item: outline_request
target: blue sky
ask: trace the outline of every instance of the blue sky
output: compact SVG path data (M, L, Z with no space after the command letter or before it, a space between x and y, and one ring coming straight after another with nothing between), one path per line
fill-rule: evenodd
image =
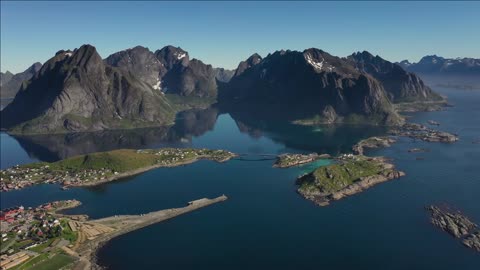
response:
M317 47L338 56L345 56L357 51L367 50L392 61L407 59L417 61L424 55L435 54L447 57L480 57L480 2L95 2L91 1L73 2L7 2L1 1L1 71L21 72L35 61L44 62L61 49L74 49L86 43L94 45L102 57L107 57L111 53L138 45L146 46L153 51L169 44L181 47L189 52L191 57L199 59L214 66L234 68L243 60L255 52L263 56L278 49L302 50L306 48Z

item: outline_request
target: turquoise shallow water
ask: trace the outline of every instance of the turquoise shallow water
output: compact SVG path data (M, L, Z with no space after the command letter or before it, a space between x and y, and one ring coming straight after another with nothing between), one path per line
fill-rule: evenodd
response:
M190 200L226 194L230 198L225 202L118 237L107 244L99 252L99 263L111 269L316 269L480 269L480 255L466 248L454 239L430 225L424 206L431 204L448 204L460 209L480 224L480 166L480 145L471 143L480 138L480 92L440 89L456 106L445 111L413 114L412 122L425 123L428 119L441 122L439 129L458 133L461 140L454 144L425 143L402 138L390 148L371 152L370 155L385 155L392 158L397 167L407 173L406 177L379 185L365 192L334 203L327 207L318 207L296 195L294 182L298 175L306 172L323 163L286 169L272 168L273 160L262 155L289 152L304 152L315 151L336 154L349 151L353 143L362 138L382 134L384 130L372 127L303 127L272 123L263 123L248 119L234 119L228 115L213 115L213 123L180 123L167 132L146 130L137 134L106 134L66 136L43 138L14 138L1 133L2 167L34 160L53 160L80 153L126 147L130 148L174 146L222 148L244 154L246 158L229 161L223 164L205 161L182 167L155 170L127 179L92 188L78 188L62 191L55 185L44 185L2 194L1 198L2 208L20 204L27 206L39 204L51 200L76 198L84 202L78 209L72 209L70 213L85 213L95 218L118 214L137 214L165 208L182 206ZM430 148L428 153L408 153L407 150L414 147Z

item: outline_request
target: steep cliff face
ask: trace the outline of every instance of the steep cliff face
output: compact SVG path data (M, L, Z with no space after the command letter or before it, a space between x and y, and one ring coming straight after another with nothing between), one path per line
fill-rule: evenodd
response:
M439 95L432 91L416 74L406 71L399 65L385 60L378 56L374 56L366 51L353 54L347 58L356 68L371 75L382 83L389 98L392 102L415 101L439 100L443 99Z
M1 114L3 128L14 128L13 130L19 132L45 133L54 132L98 130L113 128L127 128L167 124L171 122L174 116L174 111L168 103L161 92L154 89L148 84L117 68L106 65L93 46L85 45L73 51L60 51L44 65L34 77L23 85L14 101L5 108Z
M249 58L244 61L240 62L233 76L235 77L240 75L247 69L259 63L262 59L262 57L256 53L252 55Z
M205 65L202 61L195 59L188 61L188 65L183 62L173 66L166 74L163 78L162 85L165 85L164 89L166 93L177 94L183 96L210 97L217 97L217 85L214 71L211 65Z
M161 76L166 73L167 69L161 61L157 59L156 55L147 48L140 46L136 46L136 47L115 53L106 58L105 61L108 65L119 68L123 73L130 73L138 79L146 83L156 90L161 90Z
M139 46L126 50L110 55L105 61L109 65L116 67L127 73L131 74L139 80L148 84L154 89L170 94L175 94L183 96L208 97L216 97L217 93L217 86L215 76L215 72L211 65L204 64L202 61L195 59L190 60L188 52L178 47L166 46L154 53L144 47Z
M322 122L336 122L349 116L356 115L378 124L394 124L401 121L399 116L395 113L381 83L368 74L359 71L347 61L317 49L309 49L302 52L294 51L278 51L259 61L254 61L250 67L244 69L248 60L240 64L239 68L244 70L237 73L219 95L220 101L235 109L255 107L259 114L273 114L290 120L320 116Z
M20 73L14 75L7 71L5 74L2 74L2 81L0 89L0 98L13 98L17 93L21 87L23 82L33 77L35 73L39 71L42 66L42 63L35 63L24 71Z
M10 72L11 71L6 71L5 73L1 72L0 73L0 86L1 86L5 84L11 80L11 78L15 75Z

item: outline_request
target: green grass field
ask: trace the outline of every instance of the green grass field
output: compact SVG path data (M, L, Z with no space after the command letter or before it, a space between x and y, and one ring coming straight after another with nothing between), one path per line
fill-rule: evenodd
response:
M71 257L67 255L61 254L56 254L51 258L43 261L39 263L28 269L35 270L50 270L59 269L68 265L74 262L74 258Z
M353 183L362 177L378 174L382 170L382 166L378 162L364 159L357 160L353 160L341 163L317 168L313 173L312 171L313 177L309 177L302 181L301 180L299 191L312 191L316 190L325 193L330 193L338 191Z

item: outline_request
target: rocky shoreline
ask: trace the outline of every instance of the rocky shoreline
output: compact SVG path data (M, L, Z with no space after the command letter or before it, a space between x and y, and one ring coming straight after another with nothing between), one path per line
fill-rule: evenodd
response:
M431 222L434 226L438 227L444 231L448 233L454 237L460 239L463 245L467 247L475 250L480 252L480 230L477 224L473 222L467 217L463 215L457 211L452 211L447 209L443 209L437 206L433 206L433 205L425 208L431 213Z
M406 123L400 127L390 130L390 134L392 135L409 137L415 139L417 139L429 142L433 142L452 143L458 141L458 137L456 134L452 134L447 132L439 131L432 129L420 124L412 123Z
M362 140L356 144L352 147L353 152L358 155L363 155L365 150L368 149L373 149L389 147L398 140L395 139L387 136L382 136L384 137L372 137Z
M273 167L278 168L286 168L300 165L308 163L315 161L319 159L329 159L332 157L328 154L322 154L313 153L309 154L284 154L277 156L277 159L273 166Z
M332 201L339 200L345 197L354 195L374 186L381 183L404 176L404 172L396 170L394 166L387 158L381 157L368 157L360 155L345 155L337 159L337 164L321 167L310 173L299 177L296 182L299 187L296 191L305 198L312 201L319 206L326 206Z
M63 187L80 187L95 186L122 179L128 177L140 174L154 169L161 168L168 168L182 166L194 163L201 160L212 160L216 162L221 163L225 162L237 156L233 153L232 156L228 158L222 159L214 159L216 158L206 156L193 158L189 160L179 161L174 164L159 164L139 169L123 173L118 174L102 180L93 181L89 182L82 182L71 184L66 184L62 183Z

